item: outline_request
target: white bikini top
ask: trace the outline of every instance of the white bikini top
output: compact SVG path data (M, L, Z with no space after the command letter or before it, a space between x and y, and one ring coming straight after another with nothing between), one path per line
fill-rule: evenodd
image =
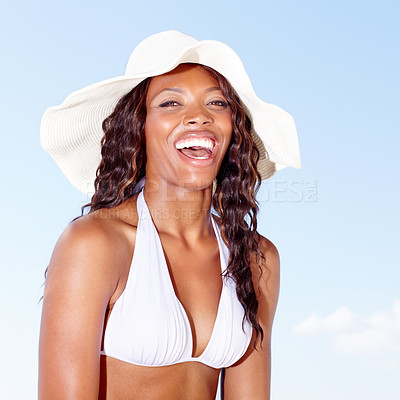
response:
M201 355L193 358L193 340L190 322L186 313L174 290L160 239L141 190L137 199L138 223L134 253L125 289L112 308L104 335L104 347L100 354L106 355L132 364L146 366L164 366L191 361L197 361L217 369L230 366L240 359L248 348L252 334L252 325L245 319L243 332L242 327L244 310L237 298L234 281L223 276L223 284L216 318L209 342ZM221 237L218 225L211 216L212 223L219 245L221 272L225 271L229 257L229 251Z

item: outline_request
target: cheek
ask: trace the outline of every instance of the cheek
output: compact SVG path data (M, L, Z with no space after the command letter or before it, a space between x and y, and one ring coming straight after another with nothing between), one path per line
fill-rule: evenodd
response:
M233 134L233 127L231 114L227 116L222 121L221 119L221 124L220 126L221 130L224 134L223 154L223 158L225 156L230 144Z
M233 115L229 114L220 120L220 127L223 132L224 132L227 142L229 143L231 139L233 130L232 117L232 116Z
M163 141L163 138L168 127L162 120L151 115L147 115L145 123L145 129L146 149L147 153L152 153L157 152L157 150L160 146Z
M164 115L163 116L156 114L151 114L146 117L145 129L146 137L147 139L147 136L163 138L167 137L172 131L176 126L176 118L172 118L172 116Z

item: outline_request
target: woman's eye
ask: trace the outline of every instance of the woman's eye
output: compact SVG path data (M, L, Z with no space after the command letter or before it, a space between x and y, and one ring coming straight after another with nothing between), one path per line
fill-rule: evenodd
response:
M220 100L214 100L210 102L209 103L209 104L218 106L223 107L228 107L228 106L227 102Z
M160 104L160 107L169 107L178 106L181 104L176 101L174 101L170 100L172 101L167 101Z

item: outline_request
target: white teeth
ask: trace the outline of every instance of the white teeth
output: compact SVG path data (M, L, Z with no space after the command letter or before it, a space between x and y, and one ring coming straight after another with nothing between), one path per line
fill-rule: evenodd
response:
M210 139L206 138L188 138L190 139L185 139L181 140L176 143L176 149L180 149L192 147L197 146L207 148L211 150L213 150L214 146L214 142Z

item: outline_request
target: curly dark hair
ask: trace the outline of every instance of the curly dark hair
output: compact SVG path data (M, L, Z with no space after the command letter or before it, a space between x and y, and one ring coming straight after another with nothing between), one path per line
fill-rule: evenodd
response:
M260 237L257 231L257 218L258 206L255 197L261 182L261 176L257 169L257 163L259 159L259 152L252 138L252 122L237 94L226 78L212 68L198 64L215 78L232 111L232 121L233 131L232 138L216 178L216 188L213 194L212 203L221 232L230 252L229 262L224 274L235 281L237 296L245 311L242 327L245 317L256 331L255 349L259 334L261 347L264 334L257 317L258 302L252 280L250 261L255 259L259 267L261 277L262 271L259 261L265 258L259 246ZM83 216L85 208L90 207L89 213L104 208L111 208L120 204L133 195L134 186L145 176L146 155L145 140L146 97L151 77L144 80L120 99L111 115L104 120L102 125L104 133L101 143L101 162L96 172L95 191L90 202L81 207L81 215L75 218L71 222Z

